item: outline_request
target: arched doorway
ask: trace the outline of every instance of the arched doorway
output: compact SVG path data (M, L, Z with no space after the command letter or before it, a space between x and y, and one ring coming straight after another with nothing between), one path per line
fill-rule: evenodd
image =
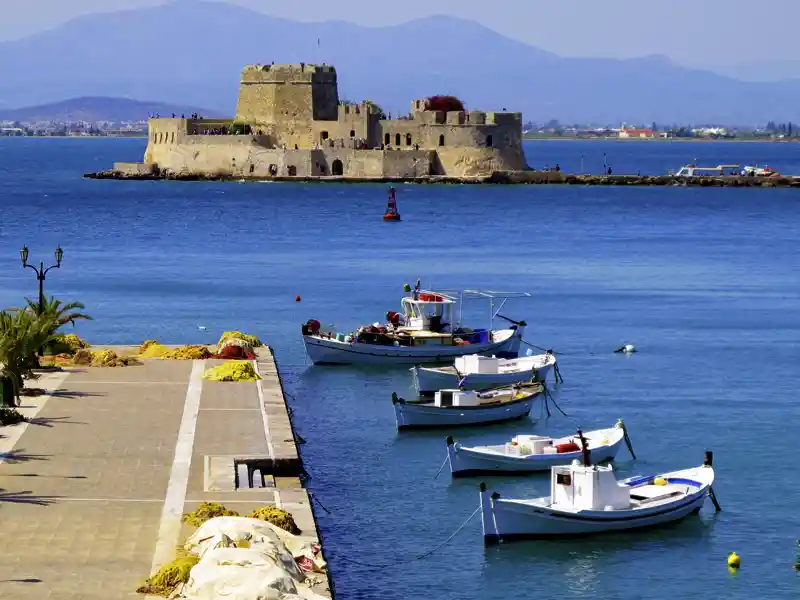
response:
M493 138L491 134L486 136L486 146L488 147L492 147L493 145Z
M442 133L439 137L439 146L444 146L445 144L445 138L443 134Z
M333 176L339 176L343 175L343 164L341 160L335 159L332 163L331 171Z
M296 166L290 164L287 168L287 175L293 177L297 175L297 171Z
M388 133L387 132L384 136L384 143L387 147L390 143L390 134Z
M412 135L411 133L407 133L406 136L406 146L411 146L412 144Z
M401 136L398 132L395 136L395 146L399 147L401 144Z

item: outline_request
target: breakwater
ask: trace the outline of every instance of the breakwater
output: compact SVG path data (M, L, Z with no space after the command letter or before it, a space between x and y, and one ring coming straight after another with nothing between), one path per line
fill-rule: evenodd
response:
M580 185L603 186L660 186L711 187L780 188L800 188L800 177L758 177L736 176L680 177L672 175L594 175L532 170L495 172L488 176L470 177L429 176L409 178L399 177L350 177L346 176L306 177L277 176L273 177L237 177L226 174L176 173L160 171L133 172L110 169L98 172L85 173L84 177L94 179L135 180L210 181L233 181L246 182L251 181L296 182L363 183L467 184L524 185Z

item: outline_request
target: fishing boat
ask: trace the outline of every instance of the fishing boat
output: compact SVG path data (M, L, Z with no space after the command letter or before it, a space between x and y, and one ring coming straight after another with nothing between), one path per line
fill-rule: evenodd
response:
M535 382L481 392L454 389L437 391L434 399L404 400L394 393L392 399L398 429L450 426L460 426L502 422L522 418L528 415L536 398L545 389L541 383Z
M397 207L394 187L391 187L389 191L389 196L387 208L385 213L383 217L384 221L400 221L401 219L400 215L397 209Z
M588 458L588 451L584 451L584 462L576 460L569 466L555 466L551 468L551 496L531 499L507 499L488 491L485 484L480 485L480 503L484 540L487 545L506 540L525 538L540 538L583 535L650 527L676 521L700 510L709 494L717 508L719 507L713 494L714 471L711 464L711 453L707 453L703 466L653 476L638 477L617 481L612 466L590 465Z
M511 441L501 445L465 447L448 436L446 443L449 463L451 472L454 477L475 475L485 473L495 474L524 473L548 470L554 466L571 464L573 460L582 458L583 452L580 439L573 436L558 438L534 435L516 435ZM586 432L582 435L588 445L591 462L595 464L614 459L624 441L633 455L627 432L623 423L619 421L615 427Z
M727 176L725 175L735 176L739 174L740 165L735 164L721 165L714 167L700 167L694 164L690 164L682 167L673 175L676 177L696 177Z
M556 357L551 351L541 355L520 357L511 359L473 355L457 357L453 366L429 367L415 366L411 368L412 376L415 389L419 395L433 394L437 390L456 387L463 389L479 390L536 379L543 382L556 364Z
M401 312L387 312L385 324L376 323L359 327L355 333L347 334L323 331L319 320L311 319L302 326L302 336L308 358L315 364L378 364L382 365L443 363L452 362L459 356L479 354L507 358L517 357L526 325L525 321L514 321L498 313L509 298L530 297L530 293L515 293L474 290L453 293L422 290L418 280L413 292L409 284L405 286L407 294L401 301ZM463 302L476 298L489 300L490 314L488 328L469 328L461 325ZM504 329L494 329L494 321L498 318L508 321L511 325Z
M762 177L781 177L780 173L768 167L746 166L742 169L741 176Z

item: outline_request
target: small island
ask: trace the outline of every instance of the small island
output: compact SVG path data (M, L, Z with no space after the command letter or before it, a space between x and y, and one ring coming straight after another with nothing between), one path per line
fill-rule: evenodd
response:
M522 148L522 118L520 113L466 110L461 100L450 96L436 96L412 101L410 114L392 120L373 102L350 103L339 99L336 70L332 65L296 64L248 65L242 72L236 115L231 119L208 119L196 114L149 119L148 143L143 163L115 163L113 170L89 176L126 179L157 178L190 179L203 178L226 179L290 179L415 180L436 177L463 179L487 177L497 172L526 170L527 166Z

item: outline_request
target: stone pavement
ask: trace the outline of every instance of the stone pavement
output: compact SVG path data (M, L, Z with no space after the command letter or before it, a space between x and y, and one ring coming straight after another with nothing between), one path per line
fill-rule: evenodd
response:
M200 501L217 501L245 515L258 506L278 505L292 513L303 534L318 538L308 495L296 477L272 477L270 469L290 475L299 470L299 461L274 361L268 349L261 349L256 364L264 379L260 382L221 383L201 380L203 371L218 361L143 361L143 365L120 368L74 368L66 372L45 373L34 386L47 390L48 395L22 400L29 422L0 429L0 598L46 600L143 598L134 591L153 570L174 557L174 550L193 530L179 521L182 513L194 509ZM248 463L254 474L255 489L246 488ZM327 580L314 591L329 594Z

